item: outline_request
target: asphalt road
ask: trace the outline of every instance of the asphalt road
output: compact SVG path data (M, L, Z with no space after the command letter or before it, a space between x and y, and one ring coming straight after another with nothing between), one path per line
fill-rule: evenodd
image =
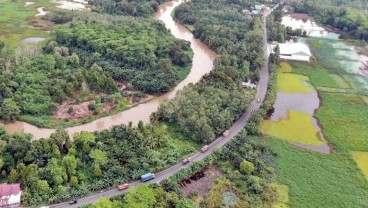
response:
M248 122L251 115L254 111L258 110L262 103L265 97L267 91L269 76L269 67L268 69L269 54L267 42L266 17L271 13L276 6L271 10L264 13L263 20L263 27L264 33L263 37L264 45L264 66L261 70L260 80L257 87L256 99L253 101L248 109L240 118L229 130L229 134L226 136L221 136L212 143L208 145L208 150L204 153L198 152L191 156L191 162L185 165L182 165L181 161L174 165L169 168L159 172L155 173L156 177L152 180L145 183L156 183L162 181L178 172L181 169L186 167L192 163L203 159L209 155L217 149L223 146L228 142L242 130ZM80 198L76 204L69 204L69 202L65 202L57 204L50 205L49 207L55 208L70 207L76 207L97 202L100 198L111 197L124 193L128 190L120 191L117 189L111 189L98 192L92 195ZM134 181L130 183L130 187L135 187L143 182L138 181ZM255 101L260 97L260 102Z

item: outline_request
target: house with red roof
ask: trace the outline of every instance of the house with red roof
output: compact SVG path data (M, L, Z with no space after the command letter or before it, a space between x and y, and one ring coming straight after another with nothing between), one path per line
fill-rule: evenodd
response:
M15 207L15 206L20 204L21 192L20 188L20 184L0 184L0 207L5 207L3 206L10 207Z

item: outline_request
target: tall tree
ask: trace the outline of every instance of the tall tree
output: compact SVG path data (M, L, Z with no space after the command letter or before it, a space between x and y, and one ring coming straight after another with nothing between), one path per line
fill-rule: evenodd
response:
M1 107L0 108L0 116L2 119L9 120L16 120L20 114L21 112L21 111L16 102L10 98L6 98L8 99L4 99Z

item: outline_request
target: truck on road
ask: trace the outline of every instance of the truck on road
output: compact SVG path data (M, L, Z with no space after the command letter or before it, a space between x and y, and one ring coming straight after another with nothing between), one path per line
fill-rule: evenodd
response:
M225 137L229 134L229 130L227 130L223 132L223 136Z
M201 152L203 153L207 151L209 147L207 146L209 145L205 145L205 146L201 148Z
M127 183L123 184L118 185L118 190L124 190L128 188L129 188L129 184Z
M145 182L151 180L155 178L155 174L151 173L147 173L147 174L142 175L140 178L142 182Z

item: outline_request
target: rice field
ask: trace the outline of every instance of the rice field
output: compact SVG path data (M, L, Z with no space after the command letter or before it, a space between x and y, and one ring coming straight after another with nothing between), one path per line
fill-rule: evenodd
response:
M316 58L319 65L326 69L331 76L337 83L339 88L352 88L355 93L363 95L368 95L368 76L363 73L360 68L362 67L361 58L357 52L357 49L343 41L339 40L334 40L320 39L310 38L307 42L309 43L312 52Z
M283 139L292 143L297 142L303 144L317 146L322 146L326 143L320 138L319 133L319 129L316 128L312 122L313 117L309 114L293 110L289 110L287 119L281 119L278 121L265 120L262 122L261 129L262 132L267 135L271 135L278 138Z
M290 73L278 73L277 78L277 90L282 92L289 93L307 93L315 91L315 90L311 84L310 85L309 79L308 77L301 75L294 74Z
M352 155L354 160L361 171L362 171L368 181L368 152L352 152Z
M262 122L260 129L262 133L282 139L294 144L296 143L304 145L310 145L318 147L326 145L326 142L321 137L321 132L317 124L317 120L313 116L314 112L319 106L318 97L312 84L307 76L292 73L294 67L286 62L282 62L278 68L277 79L277 88L278 92L276 101L274 105L275 110L271 118Z

